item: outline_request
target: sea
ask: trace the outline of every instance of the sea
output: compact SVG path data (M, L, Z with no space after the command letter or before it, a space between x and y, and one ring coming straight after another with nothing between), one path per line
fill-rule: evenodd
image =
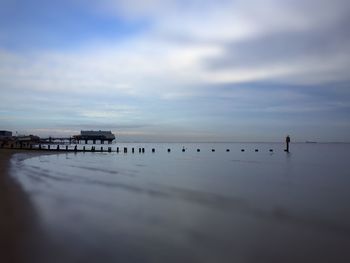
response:
M63 152L30 157L24 154L16 154L12 160L11 176L15 178L29 198L41 230L47 239L46 246L40 245L46 262L268 262L350 262L350 144L312 143L291 143L290 153L284 152L284 144L278 143L119 143L102 147L128 148L128 153L120 152ZM145 148L145 153L139 153L138 148ZM102 145L95 145L98 150ZM135 147L135 153L130 152Z

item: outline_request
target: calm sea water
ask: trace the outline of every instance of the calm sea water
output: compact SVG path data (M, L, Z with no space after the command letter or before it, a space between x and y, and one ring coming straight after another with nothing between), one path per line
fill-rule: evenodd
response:
M284 153L282 144L240 144L236 143L200 144L163 144L118 144L119 147L145 147L145 154L103 153L62 153L25 159L21 154L12 160L12 174L28 194L35 210L43 232L47 235L50 245L45 258L52 262L350 262L350 144L291 144L291 154ZM156 152L152 153L150 148L155 148ZM180 151L184 145L186 152Z

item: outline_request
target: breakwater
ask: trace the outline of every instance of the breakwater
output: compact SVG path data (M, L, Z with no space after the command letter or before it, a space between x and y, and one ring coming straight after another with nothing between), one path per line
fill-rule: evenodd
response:
M159 152L170 153L175 150L183 152L190 151L201 153L201 148L196 147L190 148L183 146L179 149L175 149L169 148L158 150L154 147L147 147L124 147L116 146L116 147L96 145L82 146L77 144L75 145L46 144L38 144L20 145L13 144L1 147L4 149L25 150L46 151L69 152L92 152L125 153L123 154L132 153L132 154L139 153L144 153L148 152L153 153ZM268 149L264 149L264 153L265 152L273 153L276 149L270 148ZM237 148L236 151L243 153L247 151L246 148ZM221 150L227 153L229 153L233 150L229 148L221 149ZM206 151L214 153L216 152L216 148L212 148ZM260 149L254 148L249 150L258 153Z

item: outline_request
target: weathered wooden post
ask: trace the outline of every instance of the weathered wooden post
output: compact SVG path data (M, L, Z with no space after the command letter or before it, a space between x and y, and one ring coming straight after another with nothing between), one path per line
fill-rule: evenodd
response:
M118 146L116 150L117 152L118 154L119 152L119 148Z
M135 150L133 149L135 148L132 148L132 152L133 154Z
M101 147L101 152L103 152L103 147Z
M124 153L127 153L127 147L124 147Z
M145 148L142 148L142 153L145 153Z
M289 147L290 141L290 137L291 136L287 135L286 140L286 147L285 152L289 153Z
M50 150L50 145L48 145L48 150Z
M111 147L108 147L108 151L109 153L113 150L112 149Z
M66 151L68 151L68 145L66 145Z
M60 149L59 145L57 145L57 149L55 150L59 151Z
M43 149L42 148L41 144L39 144L39 150Z

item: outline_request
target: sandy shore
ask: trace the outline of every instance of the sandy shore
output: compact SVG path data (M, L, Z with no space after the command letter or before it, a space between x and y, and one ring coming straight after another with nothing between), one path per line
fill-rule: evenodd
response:
M12 263L23 262L36 262L37 260L35 249L37 242L42 242L42 235L36 219L36 213L28 197L19 184L15 180L11 178L9 173L10 161L13 155L21 153L26 155L29 157L45 154L40 152L20 150L0 149L0 262Z
M349 178L346 173L349 167L346 157L349 147L337 146L336 155L328 145L306 146L302 145L293 159L284 155L252 155L242 159L240 152L219 160L210 161L213 155L205 155L201 158L186 158L182 153L169 155L132 155L133 160L123 155L97 154L70 154L59 152L0 149L0 263L22 262L37 263L114 262L349 262L349 210L347 205ZM20 161L38 155L58 155L51 164L47 158L28 161L30 169ZM44 179L41 185L33 179L30 184L24 184L26 192L15 178L25 182L28 174ZM14 177L9 175L11 157L14 162ZM41 188L45 190L45 195L36 195ZM54 192L45 187L50 184L54 186ZM338 170L334 170L334 164L340 164ZM164 162L164 166L157 164L160 160ZM235 171L235 176L231 176L231 171ZM174 173L167 173L170 168Z

